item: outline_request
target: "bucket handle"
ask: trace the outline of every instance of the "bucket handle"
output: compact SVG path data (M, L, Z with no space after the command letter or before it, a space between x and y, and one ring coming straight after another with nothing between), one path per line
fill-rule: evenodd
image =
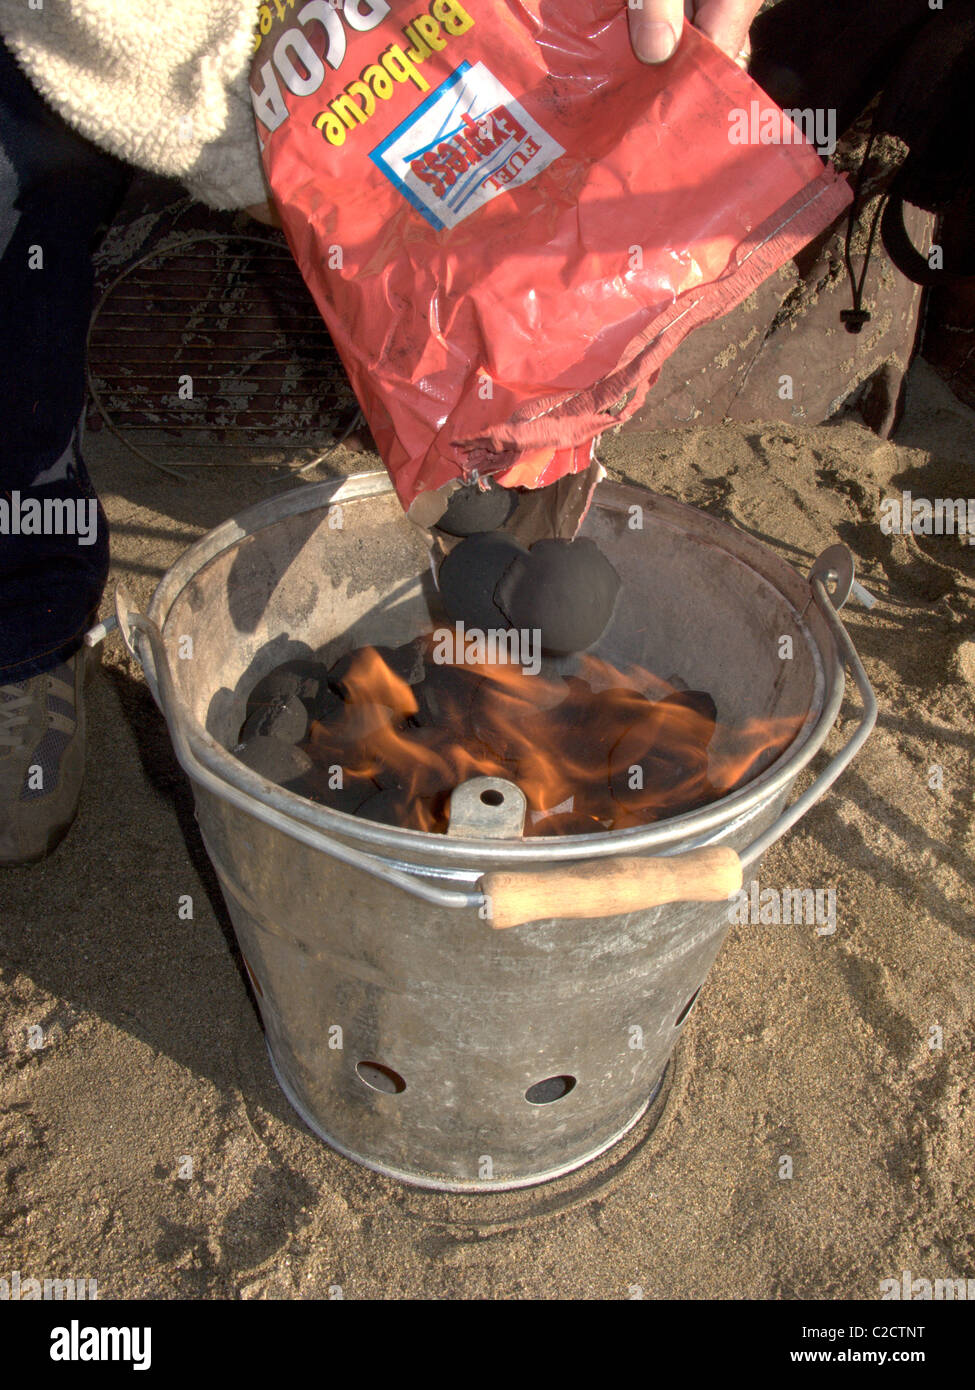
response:
M753 864L823 796L858 753L876 723L877 703L861 661L837 613L851 590L834 558L840 547L833 547L815 562L809 580L813 599L831 631L845 668L851 672L864 704L856 730L806 791L740 854L728 846L713 846L657 856L626 856L541 870L489 872L481 877L481 892L447 889L422 879L423 865L416 873L393 867L384 860L334 840L312 826L296 821L271 805L260 804L201 764L178 721L165 713L178 705L170 664L160 630L154 620L130 608L122 585L116 595L117 623L128 648L145 667L132 639L132 628L146 636L152 653L151 687L158 684L157 701L166 719L177 760L190 778L224 800L295 839L438 907L475 909L496 929L556 918L595 918L643 910L677 901L720 901L742 888L743 870ZM87 637L90 646L101 640L106 625L99 625ZM825 586L834 581L833 595Z

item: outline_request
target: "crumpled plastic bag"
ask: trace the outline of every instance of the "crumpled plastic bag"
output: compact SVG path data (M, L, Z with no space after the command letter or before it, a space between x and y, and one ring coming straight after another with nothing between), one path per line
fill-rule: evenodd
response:
M616 0L277 0L263 6L251 87L265 167L291 249L329 329L403 506L457 479L493 478L504 486L538 487L590 467L594 438L638 409L662 362L694 327L729 310L836 218L852 195L770 99L705 37L687 25L676 57L659 68L640 64L631 51L625 6Z

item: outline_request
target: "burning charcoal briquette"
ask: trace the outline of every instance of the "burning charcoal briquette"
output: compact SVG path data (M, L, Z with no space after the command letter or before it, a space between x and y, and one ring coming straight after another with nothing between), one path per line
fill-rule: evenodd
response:
M341 787L330 786L330 777L320 767L313 767L305 780L305 793L311 800L330 809L350 814L356 814L363 803L375 794L378 788L373 780L361 777L346 777Z
M471 722L472 737L468 744L474 743L478 749L483 749L486 755L507 769L516 768L525 748L524 732L519 728L505 725L502 721L492 716L490 710L474 705L472 709Z
M402 791L395 789L385 789L375 793L361 804L356 811L357 817L392 826L407 827L410 818L406 810L401 810L404 799Z
M281 664L261 679L253 689L247 700L247 715L259 708L285 702L294 697L300 700L306 709L309 719L322 717L323 703L327 704L329 698L328 675L326 668L322 663L303 659L294 659Z
M645 822L664 815L675 816L705 804L716 795L708 779L708 745L715 730L716 706L708 692L688 690L674 693L649 705L647 719L634 721L610 753L610 787L614 801L620 809L641 816ZM641 770L637 778L632 775L637 767Z
M687 708L697 716L699 721L696 731L703 744L709 742L715 728L717 716L716 704L710 694L704 691L692 690L682 690L669 695L659 702L660 704Z
M351 670L358 670L361 675L365 669L363 653L373 649L393 674L408 684L421 680L424 672L424 638L417 638L410 642L394 648L388 646L358 647L339 658L328 670L328 683L331 691L344 700L348 700L351 692L345 678Z
M707 749L715 729L717 708L708 692L688 690L674 693L658 701L646 702L645 713L640 713L636 705L630 706L630 714L611 752L611 765L617 769L644 761L669 763L678 768L684 763L689 771L700 766L707 767ZM669 775L664 769L660 770L666 781Z
M247 743L256 738L272 738L288 744L299 744L307 735L309 719L305 705L297 695L293 694L282 700L274 699L255 706L246 719L240 731L239 741Z
M577 677L571 677L566 681L567 695L557 704L526 716L520 721L519 730L521 737L531 745L549 748L573 747L577 740L583 739L587 755L593 744L606 744L608 724L601 719L600 696L594 693L587 682Z
M419 636L411 641L395 648L388 649L390 653L389 662L390 668L411 686L419 683L424 677L426 669L429 640L428 636Z
M253 771L286 789L299 791L301 782L312 766L311 760L302 750L280 739L266 736L256 736L233 750L236 757Z
M341 706L338 715L329 721L314 724L311 730L310 743L314 756L320 761L326 752L337 747L355 748L384 731L397 727L400 722L400 715L387 705L376 702L355 702Z
M547 654L564 655L587 648L597 641L609 624L621 582L616 570L590 538L572 540L548 539L535 542L529 553L516 557L506 570L495 591L495 599L513 628L541 630L541 648Z
M528 559L528 552L514 538L499 532L471 535L450 551L440 566L439 575L440 596L448 616L455 621L461 621L468 627L483 630L506 628L509 621L494 600L495 591L512 561Z
M677 804L680 788L690 787L695 795L706 773L706 761L670 757L654 753L648 753L610 775L610 787L613 800L617 807L635 811L662 806L665 797L668 803L667 815L677 814L669 806Z
M343 700L347 699L351 693L345 682L345 677L354 666L361 650L359 647L341 657L328 668L329 689Z
M511 492L501 487L491 486L482 491L477 484L469 484L458 489L451 495L447 508L436 524L437 529L455 536L465 537L478 533L489 532L501 527L511 514L516 500Z
M429 725L437 727L448 725L459 733L470 727L472 706L483 682L475 668L430 663L422 682L412 688L419 706L410 723L421 727Z

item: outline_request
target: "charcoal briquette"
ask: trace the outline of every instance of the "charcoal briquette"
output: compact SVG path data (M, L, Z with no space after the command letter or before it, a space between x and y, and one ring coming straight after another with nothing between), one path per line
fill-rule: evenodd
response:
M290 790L300 790L299 784L312 767L311 759L300 749L275 737L257 736L233 749L235 756L252 770L270 781Z
M664 697L658 704L687 708L697 716L700 723L696 731L703 744L709 742L715 728L717 717L717 707L711 695L707 691L693 690L683 690Z
M371 647L394 675L409 684L422 678L424 670L423 657L425 639L419 638L395 648L383 645ZM339 658L328 670L328 686L333 694L344 700L348 700L351 692L346 680L349 671L354 669L365 670L363 653L370 651L370 646L356 648Z
M248 715L240 731L239 741L247 743L256 738L273 738L288 744L299 744L307 735L309 718L306 706L295 693L284 699L271 699L264 703L256 704Z
M583 537L576 540L547 539L536 542L528 553L515 557L501 578L494 592L496 602L514 628L541 631L541 648L546 654L563 655L586 649L598 640L609 624L621 582L616 570L592 539Z
M410 685L418 684L424 677L427 663L427 654L430 646L428 636L421 636L390 650L389 668Z
M258 708L278 703L282 703L295 696L304 704L310 719L321 717L322 705L328 694L328 677L326 668L322 663L303 659L294 659L283 663L270 672L258 682L248 697L247 710L248 715Z
M437 727L447 724L459 731L470 727L472 706L485 679L478 675L477 668L431 663L427 666L424 679L412 689L419 706L412 722L419 727L430 725Z
M495 592L512 561L527 559L528 553L521 544L501 531L469 536L450 551L440 566L439 581L440 596L450 620L463 622L465 626L482 630L507 628L509 621L495 601Z
M322 769L314 767L305 780L308 798L330 809L350 814L356 814L361 806L379 789L372 779L348 776L341 787L329 786L330 778Z
M363 803L356 813L357 817L383 824L411 830L426 830L442 834L447 828L445 808L447 800L442 793L429 797L412 798L404 801L402 793L388 790L381 791Z
M408 817L406 810L403 806L404 797L399 789L388 788L376 792L359 805L355 813L360 818L391 826L404 826Z
M478 533L490 532L502 526L513 510L516 500L515 495L507 489L492 485L483 491L476 483L463 486L452 493L447 508L436 524L437 529L455 536L465 537Z

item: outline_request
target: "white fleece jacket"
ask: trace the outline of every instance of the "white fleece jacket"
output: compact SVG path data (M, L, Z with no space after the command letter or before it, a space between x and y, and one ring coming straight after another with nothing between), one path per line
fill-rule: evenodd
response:
M70 125L99 146L143 169L179 178L197 198L215 208L230 209L263 202L266 196L248 84L259 0L51 0L0 0L0 33L35 88Z

